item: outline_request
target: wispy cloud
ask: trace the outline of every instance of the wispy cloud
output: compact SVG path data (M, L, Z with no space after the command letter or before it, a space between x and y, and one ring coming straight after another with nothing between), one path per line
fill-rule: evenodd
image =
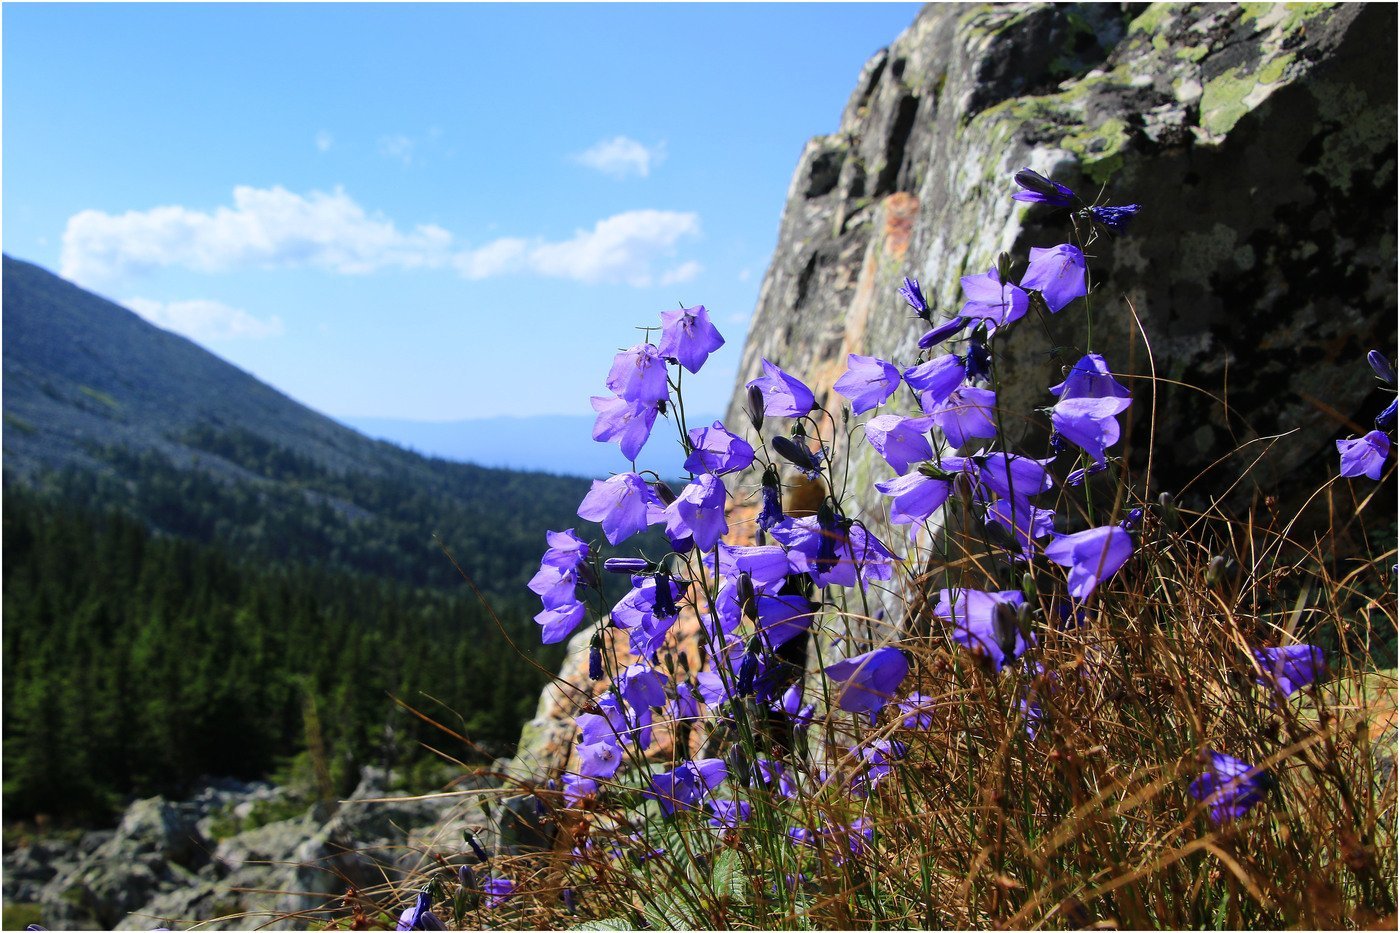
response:
M283 334L283 322L275 315L265 319L259 319L248 312L213 300L201 299L165 302L136 297L125 301L126 306L151 323L201 342L234 339L260 339Z
M90 209L70 217L63 235L61 271L65 277L89 285L98 285L156 268L179 267L204 272L219 272L241 267L314 267L345 274L363 274L387 267L411 268L442 264L449 255L452 236L436 225L420 225L407 233L382 216L369 214L340 188L328 193L314 191L304 196L279 187L264 189L241 186L234 189L232 205L204 211L173 205L115 215Z
M665 151L664 143L650 148L637 141L625 136L619 136L601 141L588 149L571 157L574 161L613 177L624 178L633 175L644 177L648 176L653 166L658 164L664 159Z
M63 236L61 271L65 277L92 287L104 287L152 270L175 267L209 274L249 268L313 268L340 274L364 274L387 268L453 268L469 280L508 275L536 275L588 283L622 283L639 287L688 281L701 271L698 262L677 255L681 242L700 236L700 216L689 211L635 210L609 216L563 240L515 236L501 237L477 247L463 247L442 227L426 223L405 231L384 215L368 212L341 189L301 195L279 187L261 189L243 186L234 189L232 204L207 211L174 205L113 215L91 209L70 217Z
M334 146L334 139L331 133L325 130L319 130L315 137L315 145L318 151L323 153L328 151Z

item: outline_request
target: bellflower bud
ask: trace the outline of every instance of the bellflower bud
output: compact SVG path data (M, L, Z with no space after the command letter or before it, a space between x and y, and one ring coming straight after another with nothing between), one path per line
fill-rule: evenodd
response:
M1012 258L1009 253L1003 251L997 256L996 271L1001 284L1005 285L1011 282Z
M610 573L629 575L643 573L652 565L648 560L641 558L609 558L604 563L604 570Z
M677 497L675 493L665 481L657 480L653 485L663 505L669 506L675 501Z
M589 656L589 677L593 680L601 680L604 675L602 656L602 640L600 634L595 634L590 645Z
M1397 400L1393 399L1389 404L1375 419L1375 425L1378 430L1386 432L1392 431L1396 428L1397 420Z
M762 388L755 385L750 385L747 391L745 408L751 424L756 432L761 432L764 421L765 407Z
M998 601L995 606L995 610L993 618L993 631L1002 654L1007 657L1014 657L1016 652L1017 637L1019 629L1017 622L1017 609L1009 603Z
M805 474L809 476L818 472L818 465L814 460L810 451L803 445L798 444L784 435L779 435L772 438L772 446L775 452L795 465Z
M1158 498L1158 504L1163 525L1170 531L1174 531L1178 528L1180 516L1175 504L1174 496L1169 491L1164 491Z
M918 281L909 277L905 277L899 293L919 317L925 320L929 320L929 310L925 299L920 289Z
M673 596L671 578L668 572L663 570L656 573L655 602L653 613L654 618L671 618L676 616L679 611Z
M1370 350L1367 356L1368 363L1382 381L1391 385L1395 384L1396 374L1386 357L1379 350Z
M481 865L489 862L490 857L486 850L481 846L474 833L467 829L464 833L464 839L468 844Z

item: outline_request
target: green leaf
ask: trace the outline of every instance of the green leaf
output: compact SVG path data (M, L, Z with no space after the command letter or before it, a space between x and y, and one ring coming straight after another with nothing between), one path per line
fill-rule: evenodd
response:
M747 903L747 883L741 858L735 850L725 850L716 857L711 880L713 889L721 899L740 904Z
M627 918L608 918L589 921L567 928L571 931L632 931L636 929Z

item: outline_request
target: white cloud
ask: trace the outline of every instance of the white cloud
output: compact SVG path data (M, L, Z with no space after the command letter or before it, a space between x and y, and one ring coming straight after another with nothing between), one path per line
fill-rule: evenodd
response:
M700 231L699 218L697 214L654 210L638 210L615 215L597 222L591 231L578 230L570 240L554 243L543 243L531 249L528 259L530 269L536 273L588 283L623 282L636 287L645 287L653 284L652 261L674 255L676 243L684 237L698 235Z
M243 338L258 339L283 334L283 323L279 317L273 316L265 320L256 318L247 311L229 306L217 301L200 299L165 303L138 297L125 301L126 306L151 323L201 342Z
M653 165L658 164L664 159L665 151L664 143L650 149L637 141L625 136L618 136L612 139L601 141L582 153L575 154L570 158L581 164L617 178L624 178L633 174L643 177L648 176Z
M381 136L378 141L378 152L383 157L399 161L406 165L412 164L416 142L407 136L399 134L397 135Z
M175 267L209 274L249 268L316 268L340 274L364 274L387 268L454 268L466 279L482 279L510 274L546 276L584 283L624 283L637 287L690 281L701 271L700 263L676 256L679 242L700 235L700 216L691 212L636 210L609 216L561 241L507 235L472 249L455 248L452 234L437 225L420 225L407 232L382 215L368 213L341 189L300 195L278 187L263 189L235 187L232 205L204 211L173 205L115 215L90 209L70 217L63 236L61 275L89 287L100 288L145 271Z
M327 152L332 148L334 141L332 134L325 130L319 130L315 137L315 145L318 151L323 152Z
M70 217L63 236L61 275L83 284L98 285L135 273L173 266L205 272L219 272L240 267L314 267L345 274L363 274L387 267L416 268L446 263L452 239L448 231L433 225L419 225L411 232L401 232L391 220L368 213L341 189L300 195L278 187L263 190L242 185L233 190L233 204L207 212L173 205L115 215L90 209Z

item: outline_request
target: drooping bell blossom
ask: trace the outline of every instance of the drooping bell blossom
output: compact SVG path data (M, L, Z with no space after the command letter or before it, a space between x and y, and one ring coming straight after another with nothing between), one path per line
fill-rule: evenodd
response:
M934 721L932 711L935 698L916 691L909 694L899 705L900 712L906 714L902 724L904 728L926 730L932 728Z
M762 393L764 415L772 417L799 417L807 414L815 405L815 397L811 389L766 359L762 359L764 375L746 384L750 387L757 387Z
M955 354L949 354L906 369L903 374L904 380L917 394L924 412L929 413L939 404L946 401L956 389L964 383L966 376L963 360Z
M1095 462L1104 462L1107 448L1119 440L1122 431L1115 417L1131 405L1131 399L1107 396L1100 398L1086 397L1062 398L1051 410L1052 427L1062 438L1074 444L1092 457Z
M1336 444L1340 455L1340 476L1345 477L1353 477L1366 476L1373 480L1379 480L1390 449L1389 437L1380 430L1370 432L1361 438L1338 440Z
M927 475L917 470L903 476L875 483L875 487L879 492L893 497L890 506L889 521L893 524L918 524L925 521L944 504L951 494L953 486L952 477L945 479Z
M1089 353L1076 362L1062 382L1049 388L1049 392L1060 398L1104 397L1131 398L1131 392L1115 379L1104 357L1096 353Z
M492 878L483 883L482 890L487 896L485 903L486 908L494 908L500 906L513 896L516 887L512 880L505 878Z
M978 481L1002 498L1024 501L1036 495L1049 491L1054 485L1054 480L1046 468L1053 461L1053 457L1040 460L998 451L975 457Z
M725 513L726 491L723 481L713 474L705 473L687 485L678 497L665 510L666 532L673 540L686 536L692 537L696 545L703 550L709 551L729 529Z
M1089 529L1074 534L1058 535L1045 549L1046 558L1070 569L1068 581L1070 596L1079 601L1086 600L1101 581L1110 577L1127 562L1133 552L1132 536L1117 525Z
M786 548L793 573L808 573L817 586L855 586L858 574L861 581L886 580L892 577L892 553L876 538L859 525L823 530L817 516L805 516L801 518L786 518L771 530L772 537ZM831 551L829 556L823 554L824 549Z
M727 767L723 759L699 759L683 762L671 771L657 773L653 777L648 788L643 791L644 796L658 801L665 815L670 816L679 810L693 809L704 801L708 794L720 785L728 775Z
M1013 539L1023 559L1029 559L1034 555L1029 542L1051 535L1054 530L1054 510L1037 507L1019 499L999 499L988 507L985 516L986 524L998 526Z
M576 590L578 582L577 570L573 568L563 569L556 566L542 564L526 586L539 596L545 608L554 608L578 602Z
M1066 477L1064 485L1069 486L1079 486L1089 477L1107 470L1108 466L1106 461L1092 462L1088 467L1079 468L1070 472Z
M691 473L712 473L717 475L745 470L753 463L755 456L754 448L746 441L726 429L720 420L709 427L690 429L687 433L693 449L684 464L684 468Z
M900 385L900 371L889 362L873 357L849 354L847 371L834 383L833 389L851 402L853 413L860 414L875 408L887 401Z
M907 754L908 746L899 740L889 739L877 739L864 746L850 748L852 752L862 761L862 769L852 783L852 791L863 797L893 771L893 763L901 759Z
M630 402L661 402L668 398L669 392L664 361L656 346L648 343L642 343L616 354L605 384L617 396Z
M879 711L891 701L909 671L909 659L903 651L894 647L883 647L854 657L840 661L826 667L823 673L835 684L842 684L836 695L837 707L848 712L867 714L873 724Z
M579 762L578 770L579 776L596 779L608 779L615 775L622 765L624 756L620 742L608 736L591 743L577 745L575 749Z
M766 758L760 758L755 761L757 779L762 786L775 790L780 797L791 799L796 797L798 788L794 779L782 762Z
M732 699L729 686L719 673L712 671L704 671L696 674L695 678L697 690L703 702L712 709L716 709Z
M629 630L630 643L633 653L641 657L649 657L660 648L677 617L675 612L658 614L658 578L654 576L633 577L633 588L614 607L611 613L612 621L615 626ZM667 585L670 589L671 605L674 609L674 600L680 598L683 590L667 577Z
M749 573L753 587L757 592L772 593L781 588L789 571L789 562L785 551L779 545L749 546L731 546L721 541L717 546L718 560L718 572L727 579L737 578L740 573Z
M982 331L979 329L970 336L966 354L961 358L966 378L969 383L986 382L991 380L992 372L992 355L986 346Z
M554 644L566 640L586 618L586 607L582 602L576 600L562 602L554 606L547 606L539 613L534 616L534 621L541 626L541 643L546 644Z
M996 402L996 395L993 390L963 385L954 390L947 400L935 406L931 414L934 421L954 448L960 447L970 438L995 438L997 431L994 419Z
M921 291L918 280L908 277L904 277L899 293L913 310L917 316L926 320L929 318L929 311L926 300Z
M1030 169L1026 168L1017 172L1014 177L1015 183L1023 189L1012 194L1012 200L1034 203L1042 203L1055 207L1069 207L1078 199L1072 189L1051 180Z
M608 542L615 545L648 526L665 520L664 507L652 487L634 471L615 475L606 480L595 480L576 513L582 518L600 523Z
M1265 772L1239 759L1220 752L1208 751L1208 764L1200 775L1189 786L1191 796L1208 804L1210 820L1218 824L1229 822L1242 816L1261 799L1265 791L1272 784L1272 778Z
M759 594L755 598L758 615L758 629L774 650L810 629L815 617L814 606L807 598L798 594L782 595Z
M1125 233L1132 219L1140 210L1140 205L1134 204L1130 205L1093 207L1089 209L1090 216L1113 234L1120 234Z
M871 418L866 424L866 438L871 445L899 475L905 475L913 464L932 459L933 451L926 434L934 422L931 417L907 418L891 414Z
M972 323L970 319L959 316L946 321L922 335L918 342L919 348L925 350L945 341L960 332Z
M710 354L724 345L724 339L711 322L706 307L701 305L694 307L661 312L662 328L658 351L662 357L676 361L692 373L697 373Z
M447 929L443 921L431 912L431 898L429 893L425 890L418 892L414 906L404 909L396 926L397 931L443 931Z
M626 702L634 709L662 707L666 704L665 685L668 679L639 662L628 666L619 674L616 680L618 691Z
M540 564L554 566L564 569L574 569L588 558L590 551L590 545L575 534L573 528L561 532L547 531L546 536L548 548Z
M1256 679L1263 685L1274 685L1284 696L1288 696L1310 684L1327 671L1323 652L1320 648L1305 644L1291 646L1257 649L1253 652L1263 675Z
M1076 247L1070 244L1062 244L1049 248L1031 248L1028 267L1020 283L1021 289L1039 291L1051 313L1058 312L1072 301L1087 294L1086 263L1083 253Z
M563 776L563 792L565 805L571 807L576 806L585 799L596 794L599 788L598 782L594 779L566 771Z
M973 320L984 320L991 329L1011 324L1025 315L1029 306L1029 297L1023 289L1014 284L1002 282L997 269L993 266L985 275L963 276L960 281L966 300L959 313L961 317Z
M594 707L605 721L607 730L624 744L635 744L639 749L644 749L651 743L653 715L650 707L634 708L626 705L610 692L596 699Z
M999 606L1005 606L1014 611L1026 601L1024 595L1020 590L1000 591L959 590L941 589L939 601L934 608L934 615L953 624L952 640L989 661L994 671L998 672L1025 651L1027 643L1018 626L1012 635L998 619Z
M712 815L708 821L711 826L733 830L738 828L739 823L749 821L751 817L751 806L748 802L723 799L709 799L708 806Z
M666 712L672 722L694 721L700 719L699 700L695 691L688 683L683 682L676 685L676 695L674 699L667 701Z
M620 397L608 396L593 396L590 401L597 415L591 437L596 441L618 443L622 453L629 461L635 460L648 439L659 410L657 401L630 402Z

